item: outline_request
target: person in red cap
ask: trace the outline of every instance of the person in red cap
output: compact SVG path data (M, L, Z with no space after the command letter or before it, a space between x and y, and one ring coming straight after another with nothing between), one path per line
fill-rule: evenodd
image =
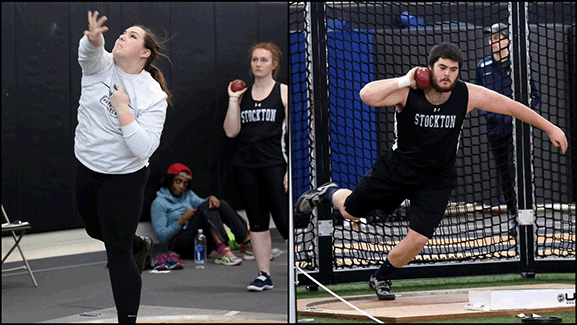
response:
M231 266L242 264L242 259L236 257L226 245L229 240L224 224L228 226L235 237L235 241L243 247L251 242L246 221L224 200L220 200L212 195L206 198L202 198L192 191L192 181L191 170L183 164L175 163L169 167L167 173L161 180L161 187L157 192L157 196L151 204L151 221L156 235L159 240L167 243L169 249L181 255L182 259L194 259L194 241L199 229L203 229L203 233L212 235L207 235L207 255L216 250L218 255L214 263ZM245 253L245 259L251 259L252 252L248 249Z

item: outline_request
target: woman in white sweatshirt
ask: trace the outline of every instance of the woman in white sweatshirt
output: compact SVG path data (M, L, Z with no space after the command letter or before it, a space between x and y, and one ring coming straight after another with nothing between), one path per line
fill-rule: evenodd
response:
M78 112L78 123L75 133L74 153L78 161L75 182L75 195L78 211L85 224L87 233L93 238L103 241L106 248L109 272L119 323L135 323L140 302L141 286L141 274L144 261L152 245L151 238L144 236L135 236L143 205L144 190L149 174L149 159L158 147L165 120L167 107L172 101L162 72L151 63L160 53L162 43L144 26L130 26L117 39L111 54L105 50L103 33L109 29L103 25L107 16L98 17L98 12L88 11L88 27L79 43L78 60L82 69L81 90Z

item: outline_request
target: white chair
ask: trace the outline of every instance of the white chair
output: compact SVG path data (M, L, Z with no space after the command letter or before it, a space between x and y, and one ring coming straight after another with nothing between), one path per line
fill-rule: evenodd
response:
M29 222L21 222L11 223L8 217L2 203L1 207L3 216L5 223L2 223L2 234L6 233L11 232L14 240L14 244L8 252L2 259L2 265L8 257L17 247L25 265L18 267L7 269L2 269L2 272L7 272L17 270L22 268L26 269L31 277L33 282L36 287L38 286L37 282L29 265L19 244L26 230L32 228ZM20 232L17 236L16 232Z

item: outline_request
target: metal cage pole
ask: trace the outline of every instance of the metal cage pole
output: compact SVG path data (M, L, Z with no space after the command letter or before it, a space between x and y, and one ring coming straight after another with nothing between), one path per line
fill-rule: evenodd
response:
M534 221L531 154L531 145L532 129L530 125L516 119L517 179L518 189L517 193L518 199L518 213L517 218L519 230L518 238L520 251L520 269L522 277L534 277L535 260L534 255ZM529 102L528 93L528 83L523 81L529 80L527 68L527 54L528 48L526 43L527 35L526 2L513 2L509 4L512 30L512 46L513 82L514 99L528 106Z
M314 105L313 110L314 114L315 136L315 161L317 169L316 180L316 187L331 180L329 110L327 64L327 36L326 13L326 4L323 2L311 2L312 52L313 56L312 60L314 69ZM330 206L322 206L317 208L318 214L318 241L319 275L323 280L324 283L332 283L334 279L333 269L332 238L332 223L331 210Z

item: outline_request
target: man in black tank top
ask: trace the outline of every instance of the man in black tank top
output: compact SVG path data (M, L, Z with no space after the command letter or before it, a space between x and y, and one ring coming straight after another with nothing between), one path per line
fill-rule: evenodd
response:
M563 131L524 105L484 87L464 82L458 79L463 60L462 53L456 45L449 43L442 43L433 47L429 55L430 86L425 89L418 89L414 78L417 67L413 68L403 77L386 79L370 82L359 93L364 103L374 107L395 106L396 138L391 149L379 158L369 171L359 181L354 191L342 188L330 182L302 194L295 205L295 215L302 215L310 212L317 204L330 203L347 219L358 220L373 210L378 209L390 214L406 199L410 199L409 230L405 238L391 250L383 264L370 278L369 285L376 293L379 300L394 300L395 296L391 289L390 275L411 261L424 247L435 231L445 212L450 194L456 185L455 159L462 127L466 115L475 108L487 111L513 116L546 132L554 146L560 147L564 154L567 149L567 140Z

